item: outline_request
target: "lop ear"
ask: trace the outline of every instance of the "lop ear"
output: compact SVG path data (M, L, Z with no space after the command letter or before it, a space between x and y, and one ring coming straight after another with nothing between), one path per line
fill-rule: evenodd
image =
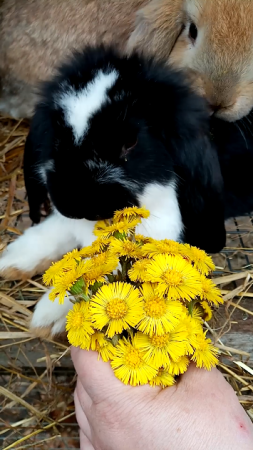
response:
M184 226L184 241L196 246L210 253L220 252L225 245L226 239L226 235L224 221L224 212L223 181L216 149L211 144L207 136L200 133L193 139L187 143L184 143L184 152L176 158L175 165L175 171L178 177L178 198Z
M49 205L48 192L44 178L45 178L45 173L43 173L42 146L43 146L44 136L48 134L42 117L38 109L31 123L30 130L26 141L24 153L24 177L28 200L29 208L29 216L33 223L39 223L41 218L41 206L44 204L45 210L49 210Z
M182 29L183 25L184 12L183 9L184 0L153 0L147 5L136 13L136 19L134 31L131 34L127 43L127 51L129 54L135 51L141 54L145 52L146 55L155 56L160 59L168 59L172 49Z
M174 173L176 174L178 199L184 226L184 241L201 248L210 253L216 253L224 247L226 237L225 233L224 216L223 181L216 147L212 145L210 135L209 114L205 100L195 94L186 82L183 73L172 71L167 68L159 69L153 65L155 71L149 70L149 77L147 84L143 83L143 89L142 100L150 117L151 128L163 141L172 161Z

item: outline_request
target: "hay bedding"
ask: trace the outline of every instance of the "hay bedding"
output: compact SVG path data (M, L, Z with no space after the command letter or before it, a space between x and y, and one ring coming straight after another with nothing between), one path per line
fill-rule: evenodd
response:
M28 325L34 306L44 290L40 276L31 279L24 282L16 281L0 281L0 445L5 450L13 448L17 449L36 448L46 449L61 448L79 448L78 429L75 420L73 400L73 392L75 381L75 375L69 355L68 344L63 336L53 341L37 339L30 335ZM217 313L208 327L222 353L220 360L220 369L236 392L244 408L253 421L253 232L252 217L246 217L231 221L227 224L228 238L228 246L221 254L213 256L217 268L214 278L224 294L225 305ZM20 235L30 224L22 171L22 162L25 139L28 131L28 123L0 116L0 251L4 250L7 244Z

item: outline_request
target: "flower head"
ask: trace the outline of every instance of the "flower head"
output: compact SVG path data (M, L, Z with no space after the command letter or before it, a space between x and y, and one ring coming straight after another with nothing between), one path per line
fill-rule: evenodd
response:
M193 268L189 262L184 260L181 256L159 255L154 257L147 269L147 280L157 284L156 293L160 296L167 294L169 298L179 299L181 298L189 301L197 296L201 294L201 285L200 276L196 269Z
M118 267L119 261L117 257L108 251L105 252L93 257L89 260L85 261L85 265L86 269L83 273L83 278L87 287L92 285L97 282L101 283L105 282L105 276L109 274Z
M142 244L145 244L150 243L154 241L154 239L145 236L140 234L135 234L135 238L136 242L138 242Z
M114 213L114 217L113 219L114 223L120 222L126 218L129 220L131 220L137 218L148 218L150 214L149 211L144 208L140 208L135 206L133 207L129 207L122 210L117 211Z
M140 245L127 239L124 240L112 239L110 246L110 251L114 254L115 254L119 256L124 256L130 258L137 259L141 257L142 256L141 249Z
M155 289L153 285L149 283L144 283L140 290L142 294L144 302L143 309L144 307L144 316L140 321L138 325L138 329L146 334L151 335L155 334L159 336L174 329L178 323L183 311L183 307L181 303L176 301L170 300L164 297L160 297L156 294Z
M89 246L85 247L79 251L80 256L86 258L94 256L102 252L106 251L110 243L110 238L98 238Z
M170 360L169 364L167 367L167 369L168 373L174 376L177 376L181 374L185 373L188 367L190 362L188 357L186 356L182 356L176 361Z
M207 275L216 268L213 262L211 257L207 255L204 251L196 247L185 244L184 247L184 253L187 258L193 263L195 268L201 273L205 275Z
M68 312L67 317L66 329L68 333L68 339L71 345L76 346L84 345L84 341L89 341L90 337L94 332L91 321L91 316L90 312L89 303L82 301L82 302L73 304L73 309Z
M200 305L202 308L204 312L204 320L207 321L211 320L212 316L212 311L208 303L209 302L203 301L200 304Z
M223 301L220 290L219 289L211 280L202 275L201 278L202 288L201 299L210 302L208 303L212 303L217 306L221 303L223 303Z
M152 258L153 257L161 254L172 255L182 255L184 252L184 245L174 241L166 239L159 241L158 240L154 240L150 243L145 244L143 247L142 251L144 255L144 256Z
M101 330L108 325L106 333L107 337L112 337L116 334L120 334L122 331L136 326L143 316L143 303L138 290L128 283L117 282L102 286L100 290L92 298L91 303L92 321L97 329Z
M145 280L146 276L147 268L150 263L150 260L146 258L147 259L142 259L134 263L131 268L128 272L129 279L135 282L138 281L142 282Z
M55 282L57 277L71 270L76 267L77 263L74 259L69 259L67 260L63 259L55 263L52 263L51 265L44 274L43 276L43 280L44 284L49 285L54 285Z
M159 369L157 374L151 381L150 379L149 383L152 387L157 386L159 386L163 388L170 386L171 386L175 383L175 379L174 378L167 370L168 369L160 368Z
M81 343L80 346L81 349L97 351L100 357L101 356L103 360L103 361L107 362L112 359L115 354L116 350L112 343L107 340L103 332L96 332L90 336Z
M80 260L81 258L80 253L78 249L75 249L70 252L69 252L63 256L63 258L65 261L74 260L72 259L76 260Z
M119 234L125 235L128 233L133 233L133 232L136 227L140 222L140 219L136 218L138 219L133 219L131 222L127 220L126 219L116 223L107 226L101 225L101 223L100 222L96 224L94 230L94 234L99 237L103 237L108 238L116 233L121 233Z
M196 364L196 366L200 368L204 368L208 370L210 370L217 365L218 361L217 357L218 351L218 349L213 346L210 339L207 339L205 333L204 332L200 333L196 336L196 347L193 355L191 358Z
M72 269L66 272L63 272L62 274L55 277L54 287L49 294L49 298L52 302L53 301L57 298L59 298L59 304L63 304L65 296L68 296L68 292L69 292L71 288L80 276L81 276L78 267L73 267Z
M201 315L199 309L195 307L193 311L192 316L186 313L182 315L180 322L180 325L186 330L188 335L187 342L187 352L188 354L192 354L194 350L193 349L197 343L196 338L197 340L197 335L203 332Z
M116 352L111 362L111 365L117 378L121 380L125 384L129 384L133 386L146 384L155 377L157 373L157 369L146 363L143 358L144 353L136 346L136 337L133 337L131 341L129 341L124 338L120 340L116 348Z
M144 352L143 359L153 366L158 368L162 366L166 368L169 364L171 359L176 361L182 356L186 355L187 351L187 333L181 326L181 329L177 331L177 328L174 332L166 333L161 336L154 335L151 337L138 332L136 335L136 346Z

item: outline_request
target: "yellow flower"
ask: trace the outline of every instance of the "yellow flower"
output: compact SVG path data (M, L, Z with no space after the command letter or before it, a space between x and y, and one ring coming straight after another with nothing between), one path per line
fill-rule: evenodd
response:
M189 262L185 260L180 256L160 255L154 257L147 269L147 280L158 284L155 292L160 296L167 294L169 298L190 300L201 294L201 287L200 275L197 270L193 268Z
M140 260L135 262L132 266L128 273L129 278L134 282L139 281L143 282L145 280L146 276L147 268L150 263L150 260L148 259L142 259Z
M195 305L194 307L191 314L188 314L191 320L195 327L195 333L198 333L197 328L202 330L202 326L203 322L201 311Z
M96 295L92 297L91 304L92 320L96 328L100 330L104 327L108 325L106 333L107 337L112 337L116 334L120 334L124 330L130 327L135 327L143 316L143 300L141 299L139 291L131 285L127 283L118 282L102 286L96 294Z
M68 333L68 339L71 345L76 346L76 347L84 344L84 342L90 339L90 337L94 332L91 321L91 316L90 312L89 303L82 301L82 302L73 304L73 309L68 312L67 317L66 329Z
M105 282L105 276L109 274L116 269L119 263L118 258L114 255L107 251L96 256L89 260L85 261L86 269L83 273L83 278L87 287L87 288L92 285L96 282Z
M143 244L150 243L154 241L152 238L148 237L145 236L140 234L136 234L135 237L136 242L142 243Z
M110 239L104 238L98 238L93 242L91 246L84 247L84 248L80 250L80 256L85 257L85 258L94 256L106 250L110 243Z
M186 355L187 351L187 332L182 329L178 330L159 336L154 335L151 337L138 332L136 335L136 344L138 348L144 352L144 360L151 365L158 368L162 366L167 367L172 359L176 361L182 356Z
M93 261L89 260L87 261L81 261L77 264L65 272L61 271L60 275L55 276L54 283L54 288L49 295L49 299L53 301L55 298L59 297L59 302L60 304L64 303L64 297L68 295L67 293L80 277L83 277L87 289L90 284L94 283L94 279L91 278L95 276L95 280L104 281L104 277L101 276L101 270L103 270L103 274L107 273L104 266L94 269L97 271L94 273Z
M193 349L197 344L197 335L203 333L202 322L202 320L199 314L200 314L199 310L196 308L194 308L193 313L193 315L191 316L187 314L183 314L181 318L180 324L186 331L188 335L188 344L187 348L188 354L192 354L193 353Z
M137 348L136 343L136 339L134 336L131 341L127 341L125 338L121 339L116 347L116 352L111 362L112 368L117 378L121 380L125 384L129 384L133 386L142 385L146 384L155 377L157 373L157 369L156 369L145 362L143 358L143 352Z
M63 259L61 259L61 260L57 262L52 264L49 268L44 274L43 276L43 280L44 284L48 285L52 285L55 283L56 277L70 270L74 267L76 267L77 262L73 259L71 259L67 261Z
M194 265L197 270L201 273L207 275L216 268L213 262L211 257L207 255L204 251L198 248L185 243L184 248L184 255L189 258L189 259Z
M171 386L175 383L175 379L174 378L166 369L162 368L161 367L158 371L157 375L151 380L150 379L149 383L152 387L157 386L159 386L163 388L170 386Z
M165 239L160 241L154 240L150 243L145 244L142 249L144 256L152 258L153 257L160 254L179 255L183 255L184 251L184 245L172 240Z
M109 250L102 253L96 256L95 256L90 260L94 267L98 267L99 266L103 267L105 274L107 274L111 272L116 269L119 264L119 260L118 257Z
M176 361L171 360L167 368L168 373L174 376L177 376L181 374L185 373L188 367L189 363L190 362L188 357L187 356L183 356Z
M107 226L103 226L99 223L96 224L94 228L94 234L99 237L103 237L107 238L114 235L117 232L122 234L133 233L133 232L136 227L140 222L140 219L135 219L130 222L126 220L121 221L117 223Z
M133 207L129 207L122 210L116 211L114 214L114 219L113 217L114 223L119 222L125 219L126 218L129 220L136 218L148 218L150 215L149 211L144 208L140 208L135 206Z
M221 303L223 303L223 299L221 295L221 293L218 287L209 279L202 275L201 278L202 288L201 299L204 300L209 301L207 302L212 303L217 306Z
M78 274L75 267L73 269L69 271L64 273L60 276L57 276L55 279L54 286L53 290L49 293L49 300L54 301L58 296L59 300L59 304L63 304L64 302L64 297L67 296L69 291L76 281L78 277Z
M116 350L112 343L108 341L105 337L104 333L100 332L95 332L95 333L91 335L88 339L83 341L80 345L80 348L83 349L88 350L97 351L104 361L106 362L112 359L115 354Z
M178 323L183 311L183 308L180 302L173 301L163 297L158 297L152 285L148 283L144 283L140 290L143 296L144 302L144 310L145 316L142 318L137 326L139 330L147 334L151 335L155 334L159 336L165 333L173 330Z
M69 252L63 256L63 258L65 261L74 259L75 260L80 260L81 258L80 253L78 249L75 249L70 252Z
M110 251L114 254L118 255L119 256L125 256L129 258L137 259L141 257L142 256L141 249L140 245L137 244L127 239L125 240L112 239L110 246Z
M208 370L210 370L218 364L217 353L218 355L218 349L213 346L211 340L206 338L206 337L205 333L198 333L197 338L196 347L193 356L190 358L197 364L195 365L199 368L204 368Z
M205 321L209 321L212 317L212 311L209 305L206 301L202 301L200 304L201 308L202 307L204 311L204 319Z

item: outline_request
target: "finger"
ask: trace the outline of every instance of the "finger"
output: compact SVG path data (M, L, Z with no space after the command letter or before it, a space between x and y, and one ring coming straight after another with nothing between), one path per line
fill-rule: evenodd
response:
M78 391L79 390L75 389L74 396L75 408L76 418L80 428L83 432L88 438L89 439L91 439L91 431L90 427L87 416L88 418L90 408L87 404L86 400L82 394L81 399L80 397L80 392L78 395Z
M117 392L126 392L130 386L125 386L121 381L116 378L110 365L110 363L105 363L102 359L98 360L98 356L97 352L91 351L87 351L72 347L71 352L72 359L80 381L93 402L99 402L105 400L109 397L113 398Z
M84 388L80 378L78 375L75 391L82 408L85 414L90 410L92 405L92 401L89 395Z
M80 428L80 450L95 450L89 439L85 435Z

